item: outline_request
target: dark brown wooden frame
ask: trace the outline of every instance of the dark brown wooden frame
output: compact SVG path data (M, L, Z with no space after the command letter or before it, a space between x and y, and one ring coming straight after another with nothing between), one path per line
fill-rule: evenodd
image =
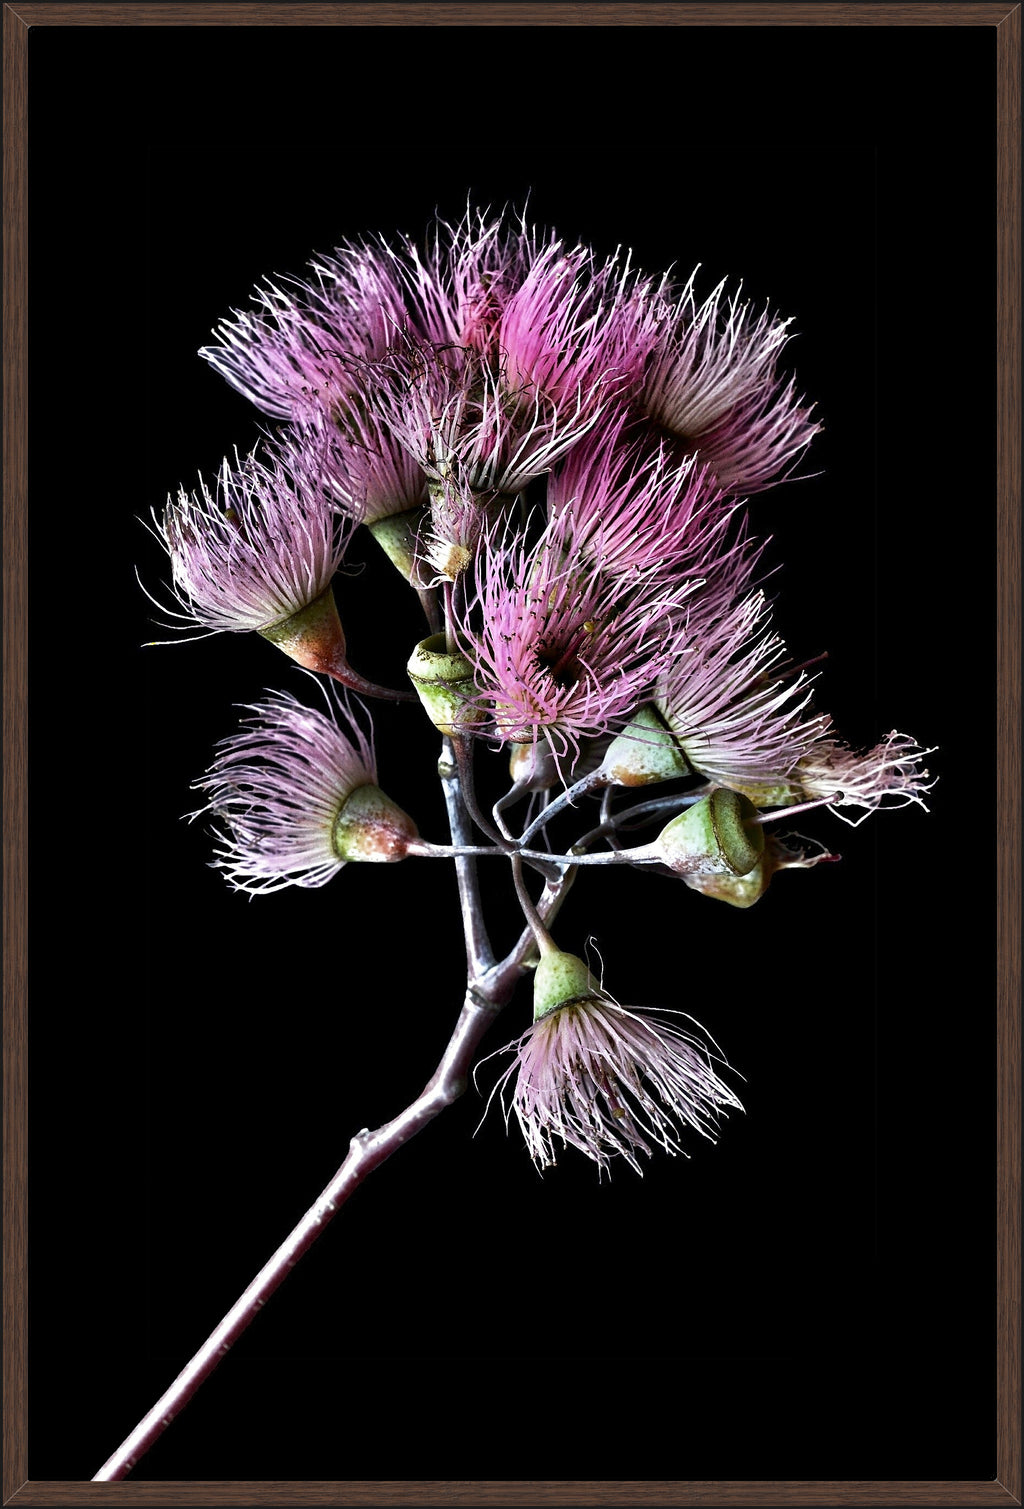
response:
M941 1504L1021 1503L1020 1391L1020 639L1021 424L1020 120L1021 6L1004 3L922 4L543 3L4 4L4 1504ZM998 250L997 250L998 809L997 1475L993 1481L373 1481L98 1483L27 1481L27 31L33 26L974 26L996 29Z

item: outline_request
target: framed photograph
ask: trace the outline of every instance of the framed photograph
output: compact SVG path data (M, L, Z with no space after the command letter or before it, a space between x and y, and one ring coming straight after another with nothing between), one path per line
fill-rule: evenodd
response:
M384 4L5 6L5 735L6 1343L5 1503L452 1504L1020 1503L1019 1186L1020 9L1018 5ZM168 496L199 487L276 425L199 354L267 287L289 289L342 245L415 242L469 214L530 225L634 269L790 322L778 362L821 426L789 477L747 498L777 630L844 744L863 752L897 729L929 752L926 801L848 824L824 807L775 826L840 859L778 874L755 907L730 907L663 874L583 868L557 920L558 947L585 958L624 1007L686 1012L716 1043L733 1103L715 1133L602 1170L570 1146L539 1171L500 1099L509 1046L531 1025L528 979L482 1039L464 1093L360 1184L209 1377L131 1467L92 1482L328 1184L360 1130L385 1125L420 1093L443 1053L465 997L465 957L452 862L348 865L326 885L251 896L225 883L200 781L252 705L281 692L318 706L310 676L260 635L167 628L170 571L159 525ZM408 655L426 632L419 599L363 529L334 581L351 664L374 683L405 689ZM378 781L432 843L449 841L435 730L416 704L372 702ZM485 860L480 885L496 948L510 949L524 924L507 864ZM485 810L505 788L509 751L480 740L478 780Z

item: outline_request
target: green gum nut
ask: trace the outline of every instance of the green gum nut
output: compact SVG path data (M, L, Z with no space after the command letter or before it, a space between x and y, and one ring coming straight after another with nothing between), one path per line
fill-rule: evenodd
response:
M766 862L766 857L763 853L748 874L740 876L729 874L707 875L683 875L684 882L692 889L741 909L745 909L755 904L767 889L771 876L770 866Z
M422 506L403 512L384 516L367 522L367 527L379 545L401 574L414 585L418 585L417 543L420 529L427 512Z
M747 798L727 788L719 788L692 806L668 824L651 846L673 870L680 874L745 876L753 870L764 850L765 838L754 807Z
M336 817L332 834L332 844L337 857L346 862L386 863L399 861L405 857L411 844L418 839L418 830L413 820L378 787L370 783L355 788L346 799Z
M598 996L599 989L585 963L578 957L552 947L542 954L535 973L533 1018L535 1022L564 1006Z
M475 686L471 667L466 657L447 648L446 637L442 632L421 641L414 650L407 664L408 675L430 719L443 735L452 736L486 717L486 713L475 700Z
M605 754L602 768L611 784L626 787L639 787L689 775L690 768L675 738L653 707L648 705L640 708L623 731L613 740Z

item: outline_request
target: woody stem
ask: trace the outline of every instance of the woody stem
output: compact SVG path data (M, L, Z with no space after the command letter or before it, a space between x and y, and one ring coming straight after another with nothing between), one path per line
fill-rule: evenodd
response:
M436 1069L423 1090L396 1118L372 1132L365 1129L352 1138L347 1156L325 1189L237 1300L167 1390L94 1476L93 1481L122 1481L188 1403L338 1211L368 1175L464 1093L477 1046L494 1019L510 997L523 968L509 960L469 986L455 1029Z

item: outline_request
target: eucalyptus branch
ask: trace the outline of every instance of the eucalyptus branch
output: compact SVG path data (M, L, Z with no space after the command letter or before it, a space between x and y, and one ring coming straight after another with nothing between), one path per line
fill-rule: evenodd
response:
M818 862L784 847L764 825L811 807L921 805L930 784L915 742L894 730L875 749L858 754L832 736L829 716L811 713L803 673L770 625L770 604L753 576L760 554L732 500L788 476L819 426L793 384L774 377L787 323L716 291L698 308L689 283L651 305L653 283L580 246L568 257L523 226L491 224L469 211L458 228L441 224L429 259L369 242L346 250L330 355L308 322L323 290L274 294L274 318L218 326L223 343L204 352L235 385L282 416L303 419L291 373L331 382L323 448L298 424L169 503L157 530L171 558L177 618L213 632L258 632L297 664L374 696L420 701L443 740L439 764L451 844L421 839L418 821L379 787L374 740L348 698L330 687L325 714L282 692L247 707L241 731L223 741L200 787L220 827L216 864L237 889L256 893L329 883L349 863L454 858L467 960L467 993L450 1041L425 1089L390 1123L358 1134L331 1182L147 1416L96 1476L122 1479L193 1395L359 1183L464 1091L477 1046L523 974L533 967L533 1025L509 1046L516 1058L500 1082L538 1165L553 1164L556 1147L573 1147L606 1171L613 1156L636 1168L655 1145L675 1154L686 1127L711 1137L722 1109L740 1104L685 1033L617 1002L549 931L582 867L628 865L681 874L689 887L746 910L780 871ZM379 688L352 671L331 582L362 519L421 601L430 631L405 662L415 692ZM498 963L484 922L476 860L507 858L527 926ZM485 815L473 787L480 735L508 748L512 789ZM551 853L551 820L600 791L599 821L565 853ZM691 777L707 785L614 810L614 792ZM609 407L605 375L610 359L643 374L642 388ZM552 799L561 749L603 762ZM621 849L621 835L661 815L670 818L651 843ZM678 462L666 433L693 450L690 415L706 413L692 458ZM503 814L524 791L532 795L516 839ZM382 336L380 289L394 289L395 316ZM536 902L527 887L525 865L545 878ZM463 294L486 287L487 299L473 316ZM459 344L437 344L437 330L466 328ZM372 348L374 381L358 380ZM801 805L760 812L792 794Z
M646 856L632 850L617 850L594 855L585 855L581 846L583 841L566 854L521 849L509 850L492 846L467 845L463 847L432 844L421 840L408 842L406 852L411 857L441 859L501 858L516 861L525 861L548 878L559 868L586 865L621 863L633 864L646 862ZM588 840L601 835L602 829L597 829L584 837Z
M443 632L444 628L443 618L438 602L436 589L429 587L416 587L417 592L431 635Z
M479 807L476 796L473 763L473 745L470 739L455 734L451 741L459 771L464 801L473 820L479 830L486 836L491 839L502 849L507 851L511 846L509 840L503 837Z

